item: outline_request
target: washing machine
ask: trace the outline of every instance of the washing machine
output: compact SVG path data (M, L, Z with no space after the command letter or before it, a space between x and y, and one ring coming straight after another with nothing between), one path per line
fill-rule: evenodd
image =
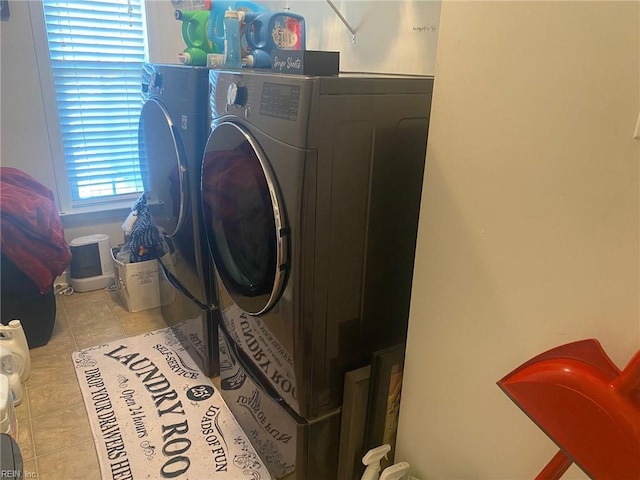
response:
M405 342L433 81L430 77L343 73L334 77L305 77L242 70L238 72L211 71L213 128L206 144L202 164L202 193L204 230L215 265L221 313L219 336L221 389L224 398L275 478L336 479L344 373L371 362L371 352Z
M142 70L142 84L143 104L139 125L139 150L145 190L153 221L162 233L166 253L159 262L162 273L173 288L161 289L161 312L168 326L180 326L181 338L190 354L206 375L213 376L218 374L217 334L218 314L212 263L204 237L200 196L201 161L205 143L210 129L209 102L209 80L207 68L177 65L144 64Z

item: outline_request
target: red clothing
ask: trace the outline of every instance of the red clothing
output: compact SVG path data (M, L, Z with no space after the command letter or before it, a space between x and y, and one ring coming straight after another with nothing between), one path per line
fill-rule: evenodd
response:
M66 269L71 259L71 252L64 238L64 232L52 192L29 175L17 169L9 167L0 167L0 246L2 253L12 261L26 276L30 278L44 295L51 287L56 277Z

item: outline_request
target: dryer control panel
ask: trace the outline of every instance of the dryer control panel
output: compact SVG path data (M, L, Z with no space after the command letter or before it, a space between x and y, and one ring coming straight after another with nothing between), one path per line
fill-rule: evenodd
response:
M260 97L260 107L259 111L261 115L293 121L297 120L300 97L300 86L296 86L270 82L263 82ZM245 107L248 103L248 90L247 86L240 82L231 82L227 88L227 110L231 107Z
M316 96L318 77L304 77L291 75L275 74L268 72L255 72L250 69L239 71L209 70L210 95L210 112L211 128L223 121L233 121L249 124L268 135L278 138L282 142L302 148L309 147L309 120Z
M300 86L294 86L290 85L265 82L263 86L260 104L260 114L268 116L293 121L297 120L300 92Z

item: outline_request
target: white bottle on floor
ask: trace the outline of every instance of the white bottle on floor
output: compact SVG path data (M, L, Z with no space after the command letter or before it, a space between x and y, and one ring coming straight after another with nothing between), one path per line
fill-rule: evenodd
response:
M9 349L0 344L0 373L4 374L8 379L11 392L12 392L14 405L20 405L23 396L22 391L22 387L17 363L13 354Z
M381 468L380 461L385 458L391 449L390 445L385 444L370 450L363 456L362 461L366 468L360 480L378 480Z
M7 376L0 373L0 433L5 433L10 435L16 440L18 436L18 429L17 420L14 409L14 401L9 384L9 380Z
M29 378L31 369L31 364L28 344L20 320L14 319L7 325L0 325L0 345L8 349L13 355L17 366L17 370L20 377L20 382L24 382Z
M409 470L410 466L408 462L399 462L386 468L385 468L379 478L381 480L401 480L405 478L405 475L408 475Z

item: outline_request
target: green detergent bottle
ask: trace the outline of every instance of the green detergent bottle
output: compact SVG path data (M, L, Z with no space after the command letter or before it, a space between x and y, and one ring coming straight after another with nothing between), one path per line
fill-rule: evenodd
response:
M203 66L207 64L207 54L212 53L216 53L216 46L207 38L207 28L209 20L210 12L205 10L195 10L189 11L175 10L175 19L182 21L182 36L187 48L181 53L178 56L179 61L184 64Z

